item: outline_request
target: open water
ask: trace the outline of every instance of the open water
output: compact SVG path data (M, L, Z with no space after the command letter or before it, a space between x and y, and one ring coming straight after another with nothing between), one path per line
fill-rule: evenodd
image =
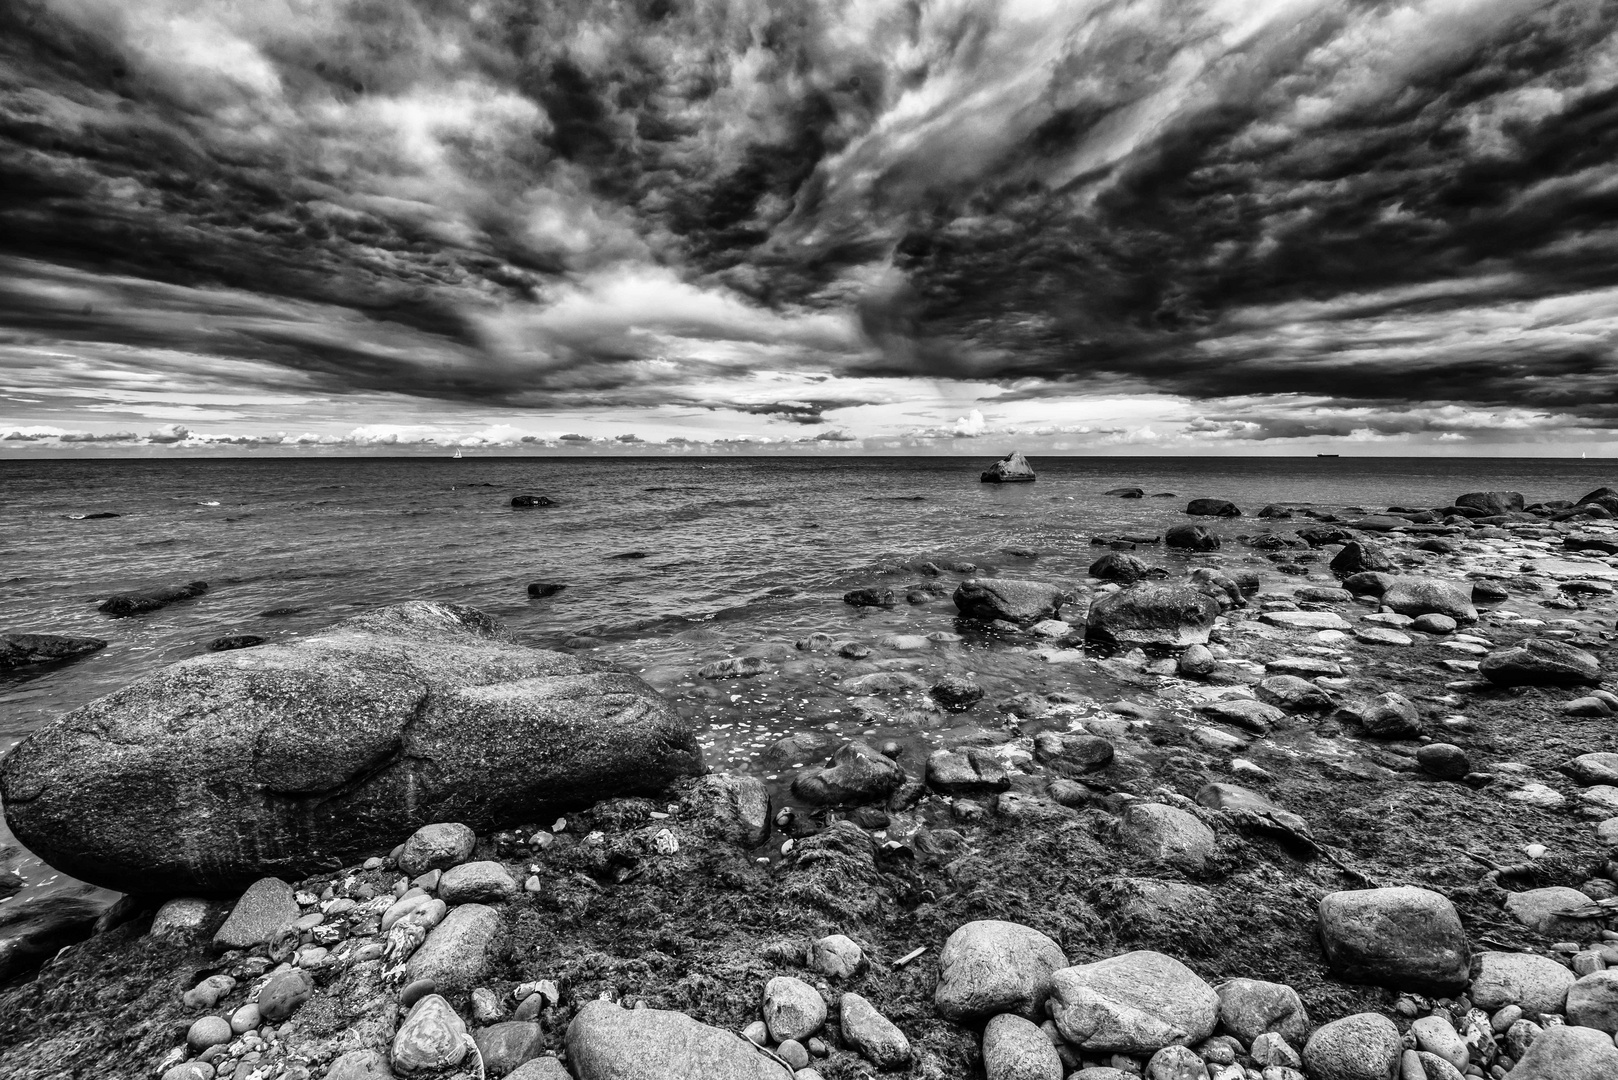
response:
M643 675L699 724L711 766L758 771L779 786L791 777L758 753L782 735L805 729L906 739L919 737L910 712L879 723L851 709L823 663L797 656L790 643L815 631L873 644L885 634L961 633L948 597L918 606L901 599L921 560L975 564L985 573L1078 583L1097 554L1088 541L1096 534L1155 533L1181 521L1188 497L1226 497L1251 513L1270 501L1323 508L1446 505L1463 491L1522 490L1530 501L1577 497L1614 479L1611 462L1549 459L1038 458L1036 484L979 484L985 458L473 458L0 461L0 632L44 632L105 637L109 647L79 662L0 673L0 752L52 719L162 665L204 652L210 640L228 634L257 634L272 640L307 634L367 607L421 598L465 604L491 612L532 645L580 649ZM1000 691L1107 693L1095 674L1068 667L1013 664L1014 642L967 633L918 657L897 658L922 675L967 669ZM0 929L57 905L106 903L112 895L66 879L20 851L0 820L0 869L17 866L29 885L0 904ZM148 615L114 620L95 610L113 592L201 579L209 593ZM750 652L772 658L769 675L711 684L694 673L706 661ZM867 585L894 587L902 601L892 610L849 608L844 591ZM1244 518L1207 523L1227 537L1302 524ZM1122 500L1102 493L1124 484L1176 497ZM523 492L550 496L552 507L514 511L509 499ZM525 587L536 580L564 583L556 596L531 601ZM1227 545L1227 557L1267 565L1243 548ZM964 572L936 579L951 590Z

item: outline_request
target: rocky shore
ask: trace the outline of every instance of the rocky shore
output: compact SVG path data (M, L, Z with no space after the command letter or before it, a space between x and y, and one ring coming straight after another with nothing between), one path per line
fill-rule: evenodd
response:
M1516 492L1469 492L1443 508L1333 509L1191 500L1186 521L1159 536L1096 536L1089 579L1041 580L1035 552L1001 574L927 561L896 569L910 581L849 593L856 608L950 602L955 629L913 642L820 634L694 665L688 694L799 664L872 725L869 738L798 732L765 750L782 780L702 770L691 731L647 684L576 657L521 647L475 611L422 604L380 610L299 643L217 652L161 671L27 739L0 769L0 793L20 838L85 877L134 890L83 939L0 991L0 1077L125 1076L172 1080L387 1077L716 1078L988 1077L992 1080L1454 1080L1607 1080L1618 1075L1618 697L1602 689L1614 628L1618 493L1602 488L1576 503L1528 505ZM1105 701L982 675L981 657L953 664L936 652L993 639L1003 671L1080 669L1126 691ZM897 716L931 737L902 743L874 733Z

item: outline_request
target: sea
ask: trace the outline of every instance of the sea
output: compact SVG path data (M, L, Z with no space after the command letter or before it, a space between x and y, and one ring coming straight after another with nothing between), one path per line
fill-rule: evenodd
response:
M995 695L1057 691L1103 699L1118 692L1092 666L1029 662L1026 640L984 633L957 621L947 592L971 573L1081 583L1098 552L1092 538L1155 532L1182 521L1189 497L1229 498L1250 515L1269 502L1324 509L1444 506L1467 490L1519 490L1531 501L1575 498L1614 479L1613 462L1575 459L1423 458L1037 457L1035 484L981 484L979 474L994 457L466 457L0 460L0 630L104 637L107 648L77 662L0 671L0 753L56 718L164 665L203 653L220 636L253 634L272 642L306 635L371 607L420 598L473 606L497 616L522 642L587 654L642 675L697 725L711 767L758 773L786 801L792 766L761 753L782 736L804 731L895 740L924 749L956 725L1000 723L993 715L938 719L914 708L874 717L836 688L836 661L797 652L792 643L816 631L873 645L893 634L943 637L918 654L875 647L871 660L930 674L971 671ZM19 847L0 819L0 870L17 869L27 885L0 903L0 942L49 920L106 906L117 895L62 876ZM207 594L145 615L113 619L96 606L116 592L206 580ZM770 670L752 678L711 681L696 675L705 663L743 654L766 657ZM1202 520L1228 539L1303 523L1242 518ZM895 588L900 602L892 609L849 607L841 597L859 587ZM908 585L940 583L945 594L920 605L904 601ZM1265 570L1260 554L1227 542L1224 556ZM513 495L546 495L554 505L514 510ZM529 598L534 581L567 586L550 597ZM1105 491L1138 485L1149 497L1123 500ZM924 562L961 568L930 578L918 571ZM1173 558L1143 547L1148 562Z

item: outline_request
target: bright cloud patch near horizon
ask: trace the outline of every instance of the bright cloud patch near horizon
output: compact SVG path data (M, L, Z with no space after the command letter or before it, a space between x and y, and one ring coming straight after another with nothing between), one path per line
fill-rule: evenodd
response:
M1391 6L1328 0L1075 2L686 0L537 7L512 0L279 0L206 6L187 0L23 0L0 7L0 451L495 446L523 449L773 446L819 451L956 450L1014 441L1033 452L1308 452L1341 442L1380 452L1599 452L1618 436L1618 8L1575 0L1414 0Z

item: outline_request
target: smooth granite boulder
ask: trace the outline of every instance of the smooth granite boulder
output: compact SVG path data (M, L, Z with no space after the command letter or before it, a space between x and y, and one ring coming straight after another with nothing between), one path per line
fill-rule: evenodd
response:
M1042 1019L1054 972L1068 965L1060 946L1045 934L1018 923L998 920L981 920L965 923L949 935L939 955L940 976L933 1002L941 1015L960 1022L976 1021L1002 1013L1013 1014L1032 1020Z
M1440 994L1456 993L1467 985L1470 967L1470 945L1453 904L1444 896L1421 887L1397 887L1335 892L1322 899L1319 906L1319 933L1328 960L1335 972L1349 981L1386 986L1398 990Z
M1611 1080L1618 1075L1618 1047L1610 1036L1596 1029L1576 1026L1557 1025L1548 1028L1538 1035L1507 1076L1507 1080Z
M1028 624L1056 617L1065 599L1064 591L1052 584L1034 581L992 578L970 578L959 585L952 598L962 617L987 621L1002 620L1020 624Z
M1547 956L1531 953L1484 951L1473 958L1471 982L1467 993L1478 1007L1493 1012L1510 1005L1518 1005L1531 1016L1549 1012L1561 1013L1576 977L1570 969Z
M569 1065L576 1080L668 1080L677 1076L706 1080L791 1080L792 1073L739 1035L704 1024L682 1013L653 1009L626 1010L609 1001L593 1000L580 1009L567 1028L565 1040Z
M1053 975L1049 1011L1061 1036L1085 1052L1106 1051L1149 1055L1168 1045L1193 1045L1208 1037L1217 1025L1220 1001L1215 991L1191 970L1170 956L1150 951L1137 951L1059 970Z
M1086 636L1121 644L1182 648L1195 644L1206 644L1220 611L1220 603L1196 589L1183 585L1140 583L1100 598L1091 604L1086 619Z
M1402 1044L1399 1029L1387 1017L1374 1013L1362 1013L1348 1016L1324 1025L1312 1034L1301 1053L1309 1080L1395 1080L1399 1073Z
M122 891L228 894L268 874L295 880L392 846L402 834L427 822L458 821L482 831L620 794L658 791L677 777L702 771L701 754L692 727L641 679L579 658L517 645L487 615L470 608L416 601L367 613L307 637L183 660L73 712L24 740L0 765L0 791L9 824L21 842L56 868L84 880Z
M1525 640L1515 646L1496 650L1487 654L1481 662L1479 671L1488 680L1501 686L1566 686L1599 685L1602 675L1600 662L1592 653L1551 638Z
M1472 601L1472 588L1470 582L1459 582L1440 579L1399 576L1381 595L1383 605L1398 613L1412 618L1430 614L1443 615L1458 621L1471 622L1478 618L1478 612Z

